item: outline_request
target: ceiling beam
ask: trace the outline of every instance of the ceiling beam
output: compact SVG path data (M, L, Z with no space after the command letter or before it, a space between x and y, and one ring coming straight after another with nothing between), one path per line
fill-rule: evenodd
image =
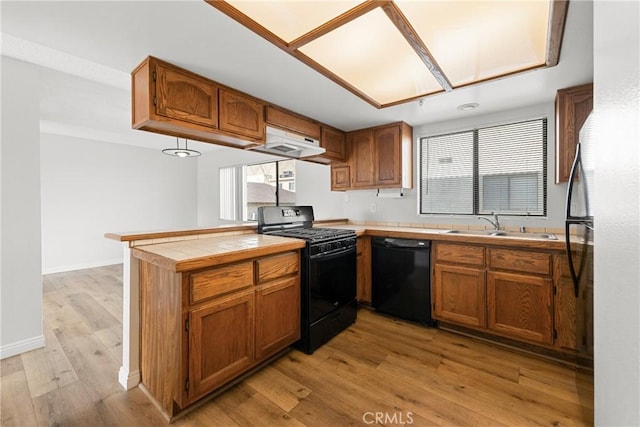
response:
M344 13L320 26L299 37L291 42L289 46L291 50L295 50L306 44L307 44L340 27L352 21L377 8L391 3L390 0L381 1L379 0L369 0L358 5Z
M391 2L381 7L409 44L429 70L444 90L448 92L454 88L435 59L407 19L395 3Z
M567 13L569 4L569 0L552 0L550 3L549 24L547 36L547 48L545 62L547 67L551 67L557 65L559 61Z

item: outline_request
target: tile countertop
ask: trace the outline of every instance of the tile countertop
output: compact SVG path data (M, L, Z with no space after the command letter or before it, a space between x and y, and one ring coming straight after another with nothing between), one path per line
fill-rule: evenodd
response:
M508 236L495 236L472 234L465 234L463 229L459 233L449 234L445 233L443 229L417 228L411 227L371 225L345 224L343 225L331 225L326 228L342 228L355 230L358 236L365 235L375 237L388 237L431 240L434 241L445 241L463 243L468 243L538 249L556 250L560 250L564 251L566 247L564 235L552 233L557 237L557 241L538 237L539 233L512 233ZM475 233L475 230L470 230L471 233Z
M133 256L171 271L178 272L209 267L225 263L291 250L301 249L306 244L303 240L256 234L254 226L240 226L149 233L107 234L106 237L122 241L130 241ZM539 237L541 233L522 233L510 232L508 236L492 236L477 234L479 230L469 230L469 235L463 230L453 234L448 234L442 229L386 225L348 224L346 220L317 222L316 227L351 229L359 236L403 238L512 247L561 251L565 250L564 234L555 234L557 241ZM139 241L140 245L134 245L136 239L147 239ZM163 238L159 240L150 240L149 237Z
M273 254L303 248L306 244L304 240L257 234L244 234L242 235L222 235L214 237L167 242L136 247L132 249L132 255L139 259L173 272L180 272L210 267L231 262Z

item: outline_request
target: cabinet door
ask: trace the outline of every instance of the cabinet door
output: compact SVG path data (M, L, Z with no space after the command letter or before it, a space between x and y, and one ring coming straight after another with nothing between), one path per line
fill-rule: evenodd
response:
M220 100L220 129L255 139L263 140L265 130L263 109L264 105L251 98L244 96L240 93L227 90L221 88L219 92Z
M559 90L556 97L556 183L568 182L573 161L575 157L576 149L579 138L579 131L593 108L593 83Z
M326 151L322 156L333 160L342 161L346 160L346 145L345 140L346 138L344 132L340 131L324 126L322 128L322 135L320 141L321 145Z
M189 331L189 378L190 382L189 391L190 400L200 396L220 386L252 365L254 361L254 288L209 301L192 310L189 315L190 322Z
M169 118L214 128L218 126L218 110L217 87L209 81L186 72L159 63L156 67L156 114Z
M488 329L505 336L541 343L552 344L552 279L543 277L490 271L487 275L488 323Z
M376 185L383 186L397 186L402 182L401 169L401 160L400 127L395 125L389 127L376 129L374 134L375 148L375 179Z
M321 136L321 129L319 124L309 119L271 106L266 106L266 122L275 126L288 130L298 134L304 136L314 139L319 140Z
M256 293L256 360L261 360L272 355L298 340L300 336L300 284L299 275L277 280L258 287Z
M484 270L463 267L434 264L434 280L433 284L434 318L461 325L484 328L486 323L485 275Z
M356 131L350 135L351 151L352 181L353 187L371 187L375 184L374 169L374 134L373 130Z
M339 165L331 165L331 191L342 191L346 190L350 188L350 165L341 164Z
M371 252L370 237L359 237L357 241L357 297L358 301L370 303L372 298L371 279Z

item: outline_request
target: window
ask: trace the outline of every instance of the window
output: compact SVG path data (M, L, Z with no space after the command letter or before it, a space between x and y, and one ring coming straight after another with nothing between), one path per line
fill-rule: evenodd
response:
M232 166L220 169L220 218L224 220L241 221L257 221L257 212L259 206L295 205L295 160L286 160L284 161L272 162L249 165Z
M500 214L541 216L546 215L547 171L546 166L547 122L546 118L442 135L420 138L420 214Z

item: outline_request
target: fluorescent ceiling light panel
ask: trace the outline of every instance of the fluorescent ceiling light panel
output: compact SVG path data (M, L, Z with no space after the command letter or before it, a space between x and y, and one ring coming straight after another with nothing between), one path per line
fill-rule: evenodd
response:
M258 1L252 0L229 0L229 4L267 29L287 43L292 41L331 20L361 3L361 0L344 1L292 0L285 1L263 0Z
M540 67L553 66L558 63L568 4L565 0L414 0L327 1L306 0L205 0L211 5L376 107L381 108L464 86Z
M418 56L382 10L378 8L301 47L300 51L342 79L380 104L387 104L402 99L414 98L422 94L428 94L441 91L441 87Z
M549 1L540 0L528 1L422 1L396 0L397 5L403 12L453 85L455 87L545 65L546 46L549 16Z

